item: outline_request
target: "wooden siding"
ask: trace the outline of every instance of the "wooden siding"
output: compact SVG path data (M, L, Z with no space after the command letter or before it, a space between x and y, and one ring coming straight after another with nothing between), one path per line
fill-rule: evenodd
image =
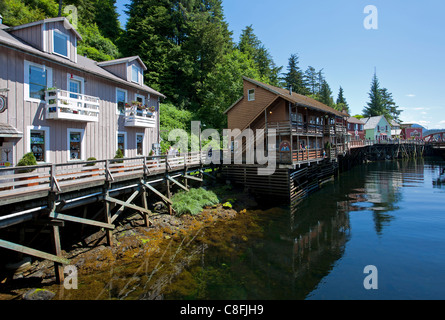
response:
M244 98L235 106L227 113L228 121L228 129L239 129L241 130L247 127L254 119L259 113L263 107L270 104L277 96L268 91L245 80L244 81ZM255 101L248 101L248 90L255 89Z
M120 78L125 80L129 80L127 78L127 67L125 62L123 63L111 65L101 67L110 72Z
M84 130L85 159L92 157L99 159L113 158L117 149L117 132L126 132L127 138L127 157L137 156L136 147L136 133L144 133L144 148L147 156L150 151L153 143L157 143L158 128L130 128L124 126L125 122L124 116L117 114L116 95L116 88L121 88L127 90L127 102L132 101L136 93L143 95L148 99L148 93L141 89L137 89L100 78L86 72L82 72L45 61L45 66L53 69L53 86L63 90L68 90L68 78L70 74L74 76L84 78L85 95L100 97L100 113L98 122L81 122L45 119L45 103L41 103L25 100L24 83L24 60L40 64L43 63L38 58L9 49L0 51L0 65L5 67L0 68L0 88L8 88L8 108L4 113L0 113L0 122L11 124L19 131L23 133L23 138L14 140L16 144L13 150L13 165L28 151L29 140L28 127L35 126L48 127L50 131L50 163L63 163L68 161L68 128ZM146 100L148 105L159 108L158 97L153 95L150 100Z
M77 63L77 54L76 39L76 35L71 30L66 30L62 21L57 22L51 22L45 23L44 32L43 30L44 36L44 41L46 41L46 47L44 46L46 52L53 53L53 33L55 29L62 33L69 37L69 44L68 48L69 52L69 60Z
M19 29L11 31L10 33L19 38L22 39L34 47L40 50L44 50L43 43L43 24L40 24L26 28Z

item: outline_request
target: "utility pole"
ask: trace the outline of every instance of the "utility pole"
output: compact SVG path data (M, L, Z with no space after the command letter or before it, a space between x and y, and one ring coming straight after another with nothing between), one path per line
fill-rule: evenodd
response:
M62 15L62 0L59 0L59 8L58 17L61 17Z

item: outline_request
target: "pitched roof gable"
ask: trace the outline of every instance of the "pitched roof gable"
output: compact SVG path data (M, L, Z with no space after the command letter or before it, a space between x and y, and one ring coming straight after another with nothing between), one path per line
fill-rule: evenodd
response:
M132 62L132 61L137 60L143 68L145 72L147 69L146 65L143 62L139 56L131 56L133 57L128 57L112 60L100 62L97 63L97 65L102 67L105 66Z
M292 92L292 95L288 90L270 85L266 84L250 78L243 76L244 80L256 85L288 101L296 104L302 106L322 111L333 114L340 117L348 117L349 115L336 110L316 100L303 95ZM225 113L229 112L238 102L242 100L241 98L224 112Z
M12 31L27 28L41 24L43 24L53 22L59 22L59 21L63 22L65 29L69 30L74 33L79 40L82 40L82 36L80 34L68 20L67 18L63 17L57 17L55 18L51 18L37 21L13 27L10 27L6 28L6 31Z

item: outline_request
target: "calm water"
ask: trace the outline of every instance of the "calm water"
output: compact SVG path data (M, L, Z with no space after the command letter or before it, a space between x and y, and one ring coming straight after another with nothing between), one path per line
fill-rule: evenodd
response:
M82 278L79 290L70 290L76 299L224 299L237 300L252 299L267 300L312 299L445 299L445 173L445 162L436 160L420 160L405 162L381 162L357 167L341 175L293 208L285 207L250 211L234 220L221 222L212 227L197 230L196 234L170 242L168 246L148 261L134 259L132 265L116 266L101 275L93 274L91 279ZM370 264L378 268L378 290L366 290L363 285L365 277L364 268ZM146 266L155 265L154 271Z
M395 299L445 299L445 174L441 185L440 175L445 166L445 162L434 160L405 162L383 162L357 167L343 174L334 182L328 184L294 208L275 208L265 211L253 211L249 213L251 227L243 230L227 239L227 245L217 244L208 246L197 261L186 269L187 276L180 275L163 295L167 299ZM363 272L366 265L375 265L378 270L378 290L366 290L362 284L366 276Z

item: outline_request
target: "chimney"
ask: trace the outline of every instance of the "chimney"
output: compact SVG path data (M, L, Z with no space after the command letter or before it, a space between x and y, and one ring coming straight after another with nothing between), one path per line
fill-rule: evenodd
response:
M293 89L291 84L289 87L289 94L292 95L292 89Z

